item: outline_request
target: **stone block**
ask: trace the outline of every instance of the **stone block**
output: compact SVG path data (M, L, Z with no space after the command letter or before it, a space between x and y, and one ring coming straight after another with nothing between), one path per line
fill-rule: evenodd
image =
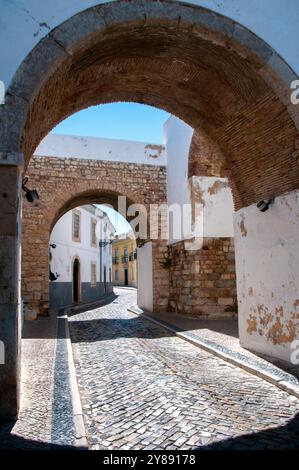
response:
M252 32L246 28L239 24L235 24L232 36L233 39L236 43L234 49L241 52L240 45L243 46L243 53L246 57L250 57L255 54L258 63L263 64L271 59L273 53L273 49L267 44Z
M28 109L28 102L17 96L11 95L7 95L5 105L0 105L0 152L3 152L2 157L6 154L6 159L15 158L15 154L20 152L20 145L21 137ZM13 155L8 158L7 154L12 153Z
M63 23L51 32L51 36L69 52L72 53L74 49L82 46L88 44L89 39L102 31L106 24L104 17L99 14L99 9L95 7L92 7L72 17L66 22Z
M58 44L56 40L50 36L48 36L41 41L37 45L29 54L17 70L11 85L8 91L9 93L29 102L36 96L41 86L58 65L62 63L68 56L62 46Z
M235 299L231 297L226 297L224 298L218 298L218 303L219 305L228 306L233 306L235 303Z

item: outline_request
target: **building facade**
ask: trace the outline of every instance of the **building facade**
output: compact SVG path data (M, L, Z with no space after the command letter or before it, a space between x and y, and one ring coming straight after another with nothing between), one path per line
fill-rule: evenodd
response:
M137 250L136 241L134 237L133 232L129 232L129 233L116 236L112 244L112 250L113 254L112 263L113 281L113 285L120 286L124 286L137 287Z
M49 268L49 280L50 308L57 308L78 303L86 303L98 300L112 292L112 249L111 245L114 232L114 228L106 213L94 205L85 205L71 210L61 217L54 227L50 237L49 254L50 263Z

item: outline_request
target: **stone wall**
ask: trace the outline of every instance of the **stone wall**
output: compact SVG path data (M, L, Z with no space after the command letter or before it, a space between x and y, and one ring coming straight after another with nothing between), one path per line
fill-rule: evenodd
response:
M127 196L127 206L133 203L144 204L146 208L151 203L162 204L166 199L166 169L162 166L80 159L67 159L51 157L35 157L31 161L26 174L29 176L28 187L37 189L40 197L40 205L37 207L24 200L23 219L22 274L22 297L27 302L27 306L39 314L44 314L48 311L49 295L49 283L48 279L49 259L49 239L52 228L60 217L71 208L90 203L108 203L117 209L118 195ZM154 281L153 298L154 307L165 305L168 298L168 273L163 270L159 263L154 262L155 266L154 276L159 282ZM153 258L160 257L159 240L153 244ZM163 292L160 292L160 283L164 283Z
M51 230L58 219L68 210L86 203L109 203L117 208L117 195L125 195L128 199L128 204L135 203L143 204L148 208L149 204L162 204L166 198L166 167L127 163L48 157L33 157L27 172L29 177L28 186L37 189L40 196L40 206L36 207L24 200L23 223L22 277L22 295L28 306L40 314L45 314L49 308L48 256L48 247ZM168 247L166 233L160 233L160 238L152 240L153 310L161 312L170 310L190 315L235 315L236 309L235 271L233 241L229 238L205 239L203 249L196 251L184 250L184 241ZM162 267L170 252L173 262L171 269ZM162 211L159 222L164 221L166 216ZM155 230L151 227L153 235Z
M222 317L227 316L237 316L236 282L235 265L234 242L232 238L204 238L202 249L194 250L186 250L183 241L169 246L169 256L171 263L169 268L170 276L170 286L169 309L180 314L186 314L194 316Z

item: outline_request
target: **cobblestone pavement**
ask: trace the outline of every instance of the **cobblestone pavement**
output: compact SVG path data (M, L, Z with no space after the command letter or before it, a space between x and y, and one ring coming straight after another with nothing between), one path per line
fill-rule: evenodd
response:
M72 315L69 320L79 386L90 449L252 449L299 448L299 400L268 383L182 340L156 325L127 311L127 307L136 303L135 292L118 289L117 298L110 304L100 308Z
M18 450L29 449L66 449L73 448L75 437L69 379L67 349L64 327L64 320L57 319L54 314L49 317L41 317L33 322L25 322L22 341L21 394L19 419L15 422L0 424L0 449L14 449Z

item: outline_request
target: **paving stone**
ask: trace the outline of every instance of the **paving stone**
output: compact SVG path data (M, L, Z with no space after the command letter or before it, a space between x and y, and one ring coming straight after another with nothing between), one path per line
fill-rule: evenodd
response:
M72 315L69 319L72 343L76 345L77 355L76 370L81 398L85 405L83 409L90 448L123 449L210 449L299 448L298 436L299 428L296 412L299 408L299 400L295 398L290 399L288 394L273 385L186 342L157 325L127 311L127 307L136 303L135 292L118 289L118 303L112 303L93 310Z

